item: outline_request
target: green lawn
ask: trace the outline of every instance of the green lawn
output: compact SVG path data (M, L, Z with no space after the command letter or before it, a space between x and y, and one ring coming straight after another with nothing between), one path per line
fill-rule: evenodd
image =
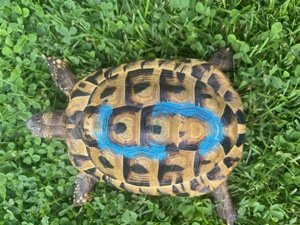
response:
M47 140L32 136L25 126L26 120L33 114L41 111L66 108L67 98L55 87L41 54L54 55L67 59L76 74L81 77L98 68L111 66L140 59L159 58L182 58L186 57L208 59L217 48L225 46L233 46L235 63L234 70L227 74L243 100L247 124L247 134L242 161L234 171L229 180L229 187L238 212L237 224L300 224L300 70L300 2L295 0L279 1L204 0L197 3L193 0L127 0L113 0L109 1L93 0L82 1L76 0L36 0L0 0L0 195L0 224L39 224L45 225L68 224L124 224L171 225L223 224L217 215L210 196L190 198L155 197L132 194L117 190L105 184L97 184L97 189L93 192L94 200L81 208L73 207L72 200L76 171L69 162L65 142L57 140Z

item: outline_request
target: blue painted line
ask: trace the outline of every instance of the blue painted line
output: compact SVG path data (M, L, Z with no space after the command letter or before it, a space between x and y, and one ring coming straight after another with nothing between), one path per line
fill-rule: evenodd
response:
M158 104L153 108L152 115L153 117L162 116L166 116L175 115L179 114L185 118L189 117L193 117L203 121L208 124L210 127L208 136L199 144L199 150L201 155L205 155L209 151L223 139L222 124L220 120L214 113L209 110L199 106L196 106L190 103L185 103L163 102ZM119 155L124 155L125 157L132 158L136 157L138 155L144 155L147 157L154 159L162 159L166 157L165 149L166 145L153 142L150 143L150 146L122 146L117 144L110 141L109 136L109 131L108 127L110 118L113 111L112 107L109 105L103 105L99 110L99 115L97 121L99 125L99 129L95 129L95 136L97 140L98 146L101 149L109 149Z

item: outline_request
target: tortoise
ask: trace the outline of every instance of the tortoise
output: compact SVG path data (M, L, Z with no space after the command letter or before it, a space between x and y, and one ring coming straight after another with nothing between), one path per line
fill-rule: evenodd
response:
M193 197L212 192L219 216L229 224L234 224L237 214L230 197L226 183L229 174L241 159L245 133L245 123L241 99L222 71L229 71L233 65L233 53L230 47L219 49L207 62L196 59L169 60L163 59L144 60L96 71L78 81L64 60L54 57L43 56L47 63L54 82L70 100L65 111L42 112L32 116L26 123L32 134L46 138L59 138L66 139L70 161L79 172L76 178L74 196L74 204L79 206L91 199L90 193L97 181L103 181L115 187L131 192L152 195L164 195Z

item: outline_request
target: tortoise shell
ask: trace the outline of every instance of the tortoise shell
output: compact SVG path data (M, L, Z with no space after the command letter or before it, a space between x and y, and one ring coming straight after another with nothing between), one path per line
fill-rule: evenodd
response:
M241 158L245 133L245 125L242 108L242 102L239 96L223 73L210 63L196 59L172 60L155 59L146 61L139 61L95 72L76 83L70 95L70 101L66 110L67 143L71 162L78 170L126 191L155 195L161 194L187 196L198 196L212 191L224 182Z

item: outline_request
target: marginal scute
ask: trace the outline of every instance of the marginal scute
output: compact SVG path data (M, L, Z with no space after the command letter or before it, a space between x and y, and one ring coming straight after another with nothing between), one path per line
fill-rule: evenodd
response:
M77 83L71 93L70 102L66 110L67 132L67 142L71 161L76 168L98 179L118 188L137 193L157 195L194 196L205 194L212 191L225 181L242 156L242 150L245 137L245 121L242 106L242 102L238 94L231 86L230 82L223 73L209 63L195 59L171 60L156 59L135 62L97 71ZM222 124L220 128L221 136L211 149L204 152L200 144L208 138L211 127L217 127L193 115L185 116L179 113L156 113L156 106L162 104L162 110L173 104L188 104L205 109L218 119L218 123Z

